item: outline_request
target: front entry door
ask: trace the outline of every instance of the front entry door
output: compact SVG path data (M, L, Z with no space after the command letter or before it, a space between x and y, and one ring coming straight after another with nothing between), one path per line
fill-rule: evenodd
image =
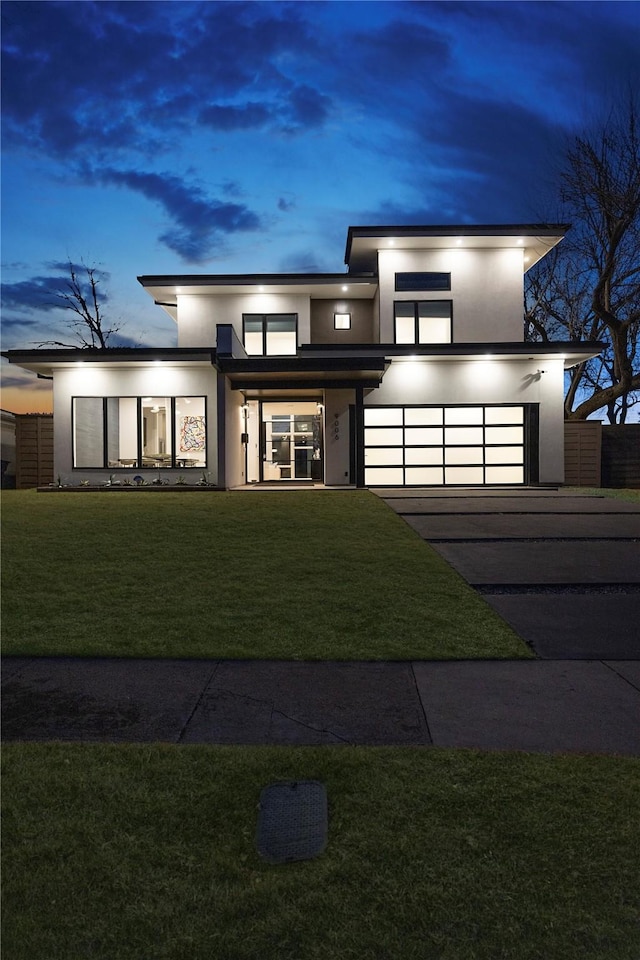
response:
M323 476L322 418L318 411L318 404L314 401L264 401L261 405L261 481L299 481L304 482L321 481Z

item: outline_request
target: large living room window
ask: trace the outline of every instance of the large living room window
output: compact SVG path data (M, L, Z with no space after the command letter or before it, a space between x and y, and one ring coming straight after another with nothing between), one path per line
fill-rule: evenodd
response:
M448 300L428 301L395 301L394 308L395 344L419 344L452 343L452 302Z
M243 314L243 337L245 349L249 356L264 356L295 355L297 350L297 314Z
M206 468L206 397L184 397L146 396L142 397L73 397L73 452L75 468Z

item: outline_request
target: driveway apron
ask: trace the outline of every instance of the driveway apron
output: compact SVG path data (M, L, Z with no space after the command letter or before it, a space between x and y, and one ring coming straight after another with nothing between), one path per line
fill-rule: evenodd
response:
M534 650L538 657L552 659L612 659L635 660L640 657L640 505L592 495L569 494L562 491L424 491L379 490L375 492L474 587Z

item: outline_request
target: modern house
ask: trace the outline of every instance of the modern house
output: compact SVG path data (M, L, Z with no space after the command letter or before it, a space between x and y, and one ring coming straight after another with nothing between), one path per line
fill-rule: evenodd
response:
M147 275L137 278L154 302L177 322L177 348L91 350L43 349L5 352L10 361L54 381L55 472L72 484L138 476L195 482L203 475L222 489L263 482L369 486L441 486L562 484L564 468L563 378L565 369L599 353L601 344L569 342L525 344L523 328L523 275L564 237L566 225L528 225L416 227L349 227L343 274Z

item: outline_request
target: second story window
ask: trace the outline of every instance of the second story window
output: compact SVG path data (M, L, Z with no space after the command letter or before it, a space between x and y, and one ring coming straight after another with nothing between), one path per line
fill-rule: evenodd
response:
M451 274L447 272L400 272L395 274L395 290L399 292L446 291L451 290Z
M255 356L295 355L297 348L297 314L270 314L266 315L250 314L243 314L243 337L244 345L248 355Z
M419 344L452 343L452 302L448 300L436 301L410 301L394 302L394 318L395 344Z

